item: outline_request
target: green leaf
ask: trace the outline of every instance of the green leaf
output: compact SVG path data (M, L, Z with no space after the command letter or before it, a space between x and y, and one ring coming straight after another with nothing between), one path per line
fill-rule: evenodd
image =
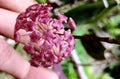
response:
M45 3L49 0L35 0L39 3Z

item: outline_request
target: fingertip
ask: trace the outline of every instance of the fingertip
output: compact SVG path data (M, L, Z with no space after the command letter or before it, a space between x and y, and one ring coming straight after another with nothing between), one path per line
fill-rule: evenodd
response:
M55 73L55 72L51 70L50 73L48 71L48 79L59 79L57 73Z
M52 73L53 78L51 79L59 79L57 73L53 72Z
M37 67L33 67L31 66L29 71L25 78L26 79L58 79L58 77L56 73L51 70L41 67L35 68Z

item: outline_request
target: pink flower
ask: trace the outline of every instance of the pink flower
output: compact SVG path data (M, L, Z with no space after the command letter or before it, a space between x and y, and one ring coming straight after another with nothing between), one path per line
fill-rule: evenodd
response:
M46 4L35 4L26 9L26 12L22 13L17 17L14 34L14 37L17 42L22 42L24 45L24 50L29 54L31 54L32 58L30 61L32 65L37 66L42 66L47 67L58 63L69 56L71 52L74 48L75 42L74 38L72 35L70 30L65 30L64 27L64 23L67 23L68 18L64 15L59 13L57 16L58 16L58 20L57 18L51 18L50 14L49 13L52 8L50 5ZM74 29L76 28L75 25L74 21L70 18L68 22L69 25Z

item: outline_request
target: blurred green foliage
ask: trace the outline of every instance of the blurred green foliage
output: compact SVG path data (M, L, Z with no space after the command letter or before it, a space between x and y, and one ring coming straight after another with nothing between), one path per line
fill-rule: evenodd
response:
M120 15L119 17L120 6L116 4L117 3L113 0L110 0L108 1L109 7L107 8L106 9L102 1L93 2L89 2L81 1L76 4L72 4L63 6L59 7L58 10L63 13L69 17L75 18L74 19L77 25L77 29L73 32L73 35L78 35L83 36L81 35L91 34L90 30L93 30L94 34L97 31L101 31L105 32L115 38L119 38L120 34L120 27L119 29L120 23ZM85 47L80 40L76 40L76 45L75 49L77 52L80 60L82 64L89 64L87 63L94 64L94 62L92 63L90 63L91 62L87 60L95 60L89 55L89 51L86 51ZM97 74L93 67L94 66L83 66L85 72L88 79L113 79L110 75L110 74L103 71L105 70L100 68L96 71L100 70L101 70L101 75L97 75ZM99 52L103 53L103 57L104 55L104 49L103 52L100 48L95 52L92 53L97 53L95 54L99 56L97 57L101 57L98 52ZM93 42L93 44L91 46L94 44L100 47L101 44L95 44L95 42ZM75 77L71 79L77 79L77 77ZM102 24L102 28L100 25L98 24ZM68 63L66 63L66 66L68 66ZM64 66L63 64L63 68L64 70ZM111 66L115 67L114 65ZM96 47L92 48L95 49L95 48ZM101 66L103 65L101 64L100 64ZM120 74L115 74L118 75ZM65 7L67 6L67 8ZM108 67L107 65L106 67Z
M45 3L49 0L36 0L37 2L41 3Z

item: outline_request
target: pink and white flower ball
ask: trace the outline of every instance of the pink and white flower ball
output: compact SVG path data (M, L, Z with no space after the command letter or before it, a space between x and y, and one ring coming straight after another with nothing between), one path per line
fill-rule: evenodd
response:
M71 54L71 52L74 48L75 44L75 40L71 33L70 28L69 30L65 30L64 28L64 24L68 24L71 28L76 29L76 26L74 20L71 18L69 18L62 14L57 14L57 18L53 18L50 16L50 12L52 9L52 7L50 5L46 4L35 4L27 8L25 12L20 14L17 18L15 28L14 34L14 38L16 41L17 42L22 42L24 45L23 49L29 54L30 54L32 58L30 61L31 65L38 67L39 66L47 67L60 62L66 58Z

